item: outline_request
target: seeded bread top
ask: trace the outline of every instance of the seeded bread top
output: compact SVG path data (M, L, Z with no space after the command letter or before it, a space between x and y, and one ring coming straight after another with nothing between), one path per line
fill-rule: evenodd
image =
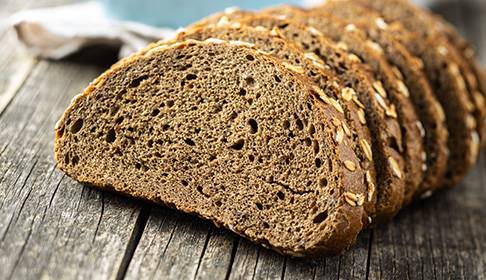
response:
M403 92L410 96L420 120L417 124L422 132L425 150L423 157L422 169L425 173L423 181L415 190L411 184L407 189L405 205L409 204L414 196L419 197L424 193L435 190L438 186L438 182L445 172L448 154L447 143L448 134L446 127L445 120L440 117L443 109L435 97L423 71L423 63L419 58L412 56L408 50L389 33L387 23L373 11L349 1L329 1L314 9L326 12L337 18L354 24L361 30L367 34L370 39L379 44L384 51L385 56L392 66L397 78L404 83Z

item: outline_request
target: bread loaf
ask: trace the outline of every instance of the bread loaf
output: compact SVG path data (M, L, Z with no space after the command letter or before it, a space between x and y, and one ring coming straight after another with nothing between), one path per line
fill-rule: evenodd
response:
M56 127L55 157L59 168L75 180L91 186L160 204L207 219L278 253L301 257L326 257L339 255L354 243L360 231L367 226L388 221L413 200L427 197L438 189L457 183L476 160L485 131L484 74L463 40L441 20L399 0L326 1L310 11L284 5L255 12L232 9L200 20L170 39L154 43L116 63L73 100ZM400 11L410 12L417 22L400 16Z

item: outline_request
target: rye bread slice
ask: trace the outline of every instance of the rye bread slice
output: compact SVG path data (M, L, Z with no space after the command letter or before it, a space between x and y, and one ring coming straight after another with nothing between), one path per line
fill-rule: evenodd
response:
M358 117L362 123L366 123L369 127L372 134L372 154L375 160L377 175L377 188L378 202L376 208L376 212L373 216L373 223L383 222L391 218L401 208L404 192L404 180L399 178L391 167L390 162L398 163L398 170L403 170L403 159L395 149L396 143L401 143L401 133L397 120L386 115L386 111L377 101L373 87L374 79L367 66L360 63L359 58L337 47L334 42L316 30L296 23L288 19L284 19L269 15L257 14L238 21L243 24L254 26L261 26L271 29L285 37L294 41L305 50L323 58L329 68L335 72L343 81L346 85L355 89L356 97L352 98L358 107ZM383 102L389 106L388 98L383 98Z
M352 100L354 89L343 85L340 79L333 74L329 69L325 67L325 63L313 54L303 52L300 48L284 38L276 28L272 31L262 28L255 28L236 23L231 24L227 23L202 27L190 28L177 34L173 39L169 40L165 44L185 41L189 39L202 40L213 38L250 44L262 51L269 53L273 56L290 64L303 74L309 77L328 97L327 102L331 103L337 110L342 112L347 122L340 124L339 120L333 120L342 127L337 135L340 141L345 141L347 145L353 149L359 160L361 167L367 174L368 194L364 205L366 213L371 216L375 213L376 195L375 189L376 183L376 176L375 165L371 154L372 144L370 133L366 124L359 122L358 107ZM363 223L368 224L369 218L365 217Z
M313 27L320 31L334 40L339 42L369 65L379 82L380 83L373 84L379 96L384 97L388 95L392 103L391 111L393 111L392 116L397 117L402 130L404 140L399 148L405 162L404 176L406 181L406 187L407 193L412 193L421 182L423 178L422 163L423 144L421 140L419 127L416 126L418 119L411 101L402 92L403 82L399 82L393 72L392 68L383 56L383 51L376 42L372 42L365 34L352 25L346 25L338 20L323 12L302 10L291 6L280 6L266 12L287 16L299 23Z
M323 102L313 83L304 76L284 66L282 62L257 50L238 44L230 44L222 41L200 42L192 40L168 46L160 46L143 55L119 63L104 73L70 104L56 128L55 153L59 168L73 178L85 184L162 204L208 219L264 246L285 254L301 257L333 256L341 253L353 243L362 227L363 205L367 187L363 183L365 174L361 169L354 153L344 142L335 141L337 128L331 119L345 120L334 107ZM317 168L315 159L320 159L323 163Z
M356 0L356 2L362 3L382 13L387 21L401 23L405 28L423 38L429 39L439 46L440 50L448 56L459 68L460 72L463 77L463 87L468 87L470 102L475 105L469 109L477 119L478 132L484 145L486 142L486 105L485 101L486 91L486 84L485 73L474 54L473 50L468 43L461 39L453 27L438 16L426 11L420 9L407 1L399 0Z
M409 204L412 200L437 189L439 180L445 172L449 153L447 146L448 133L443 115L443 109L436 98L428 81L422 69L423 65L417 57L412 56L408 50L387 31L387 25L382 17L380 17L373 11L349 1L327 1L316 9L332 14L336 18L355 24L359 29L366 33L369 38L380 45L384 52L385 56L394 69L396 75L407 85L403 92L410 96L420 120L417 124L421 129L424 143L426 161L422 168L425 173L423 182L414 190L409 190L405 204Z

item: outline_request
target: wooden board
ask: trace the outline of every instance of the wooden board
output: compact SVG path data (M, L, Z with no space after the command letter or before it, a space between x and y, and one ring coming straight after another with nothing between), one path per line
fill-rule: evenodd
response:
M486 153L482 154L480 161L457 188L439 193L428 199L402 210L392 222L363 231L351 249L340 257L316 260L301 260L283 256L256 245L227 230L215 227L212 223L167 208L88 188L73 181L57 169L53 156L54 126L73 96L83 90L90 82L114 61L114 54L106 55L93 49L66 60L58 62L34 59L10 42L4 26L0 30L0 138L0 279L268 279L486 279L486 206ZM476 45L481 59L486 63L486 1L463 1L455 0L454 5L439 5L434 8L460 27L460 32ZM0 0L0 16L4 18L23 8L57 4L61 1Z

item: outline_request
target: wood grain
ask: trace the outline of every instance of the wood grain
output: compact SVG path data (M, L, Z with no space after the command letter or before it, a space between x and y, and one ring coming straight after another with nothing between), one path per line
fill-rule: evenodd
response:
M303 260L282 256L201 219L163 207L100 191L78 184L58 171L53 157L54 125L74 95L82 90L114 61L114 53L106 54L97 49L88 50L65 61L55 62L34 59L7 40L5 27L0 27L0 147L0 279L244 279L486 279L486 168L486 153L482 153L478 163L458 187L435 194L430 198L403 209L392 222L362 232L350 250L337 258L310 260ZM476 45L479 57L486 63L486 2L481 0L467 1L454 0L452 5L439 5L434 8L459 27L459 31ZM56 0L0 0L0 17L4 19L19 9L64 3Z

